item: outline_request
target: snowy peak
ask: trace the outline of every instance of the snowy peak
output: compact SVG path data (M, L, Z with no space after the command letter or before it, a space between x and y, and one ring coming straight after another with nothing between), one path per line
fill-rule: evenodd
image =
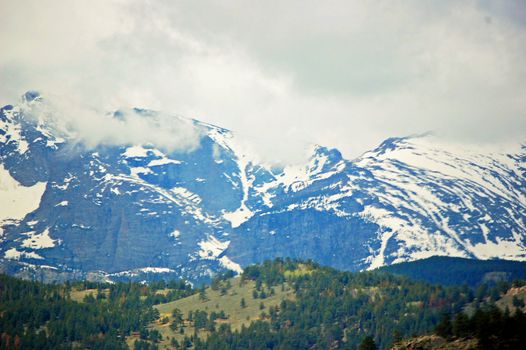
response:
M316 145L314 151L314 153L310 160L307 171L311 176L314 176L321 173L325 173L333 171L337 168L342 166L344 162L342 155L337 149L330 149L322 146Z
M481 147L468 147L464 145L446 143L431 135L422 137L391 140L376 150L365 154L356 164L371 171L373 177L380 185L371 186L367 191L379 200L364 209L364 215L388 231L381 237L386 253L388 245L395 238L403 241L406 248L386 255L389 260L395 258L393 262L401 261L411 255L418 257L437 255L452 255L484 259L491 258L525 259L526 181L520 170L522 147L515 145L496 145ZM381 254L371 260L375 266L384 264L386 256Z
M11 273L36 275L45 267L46 276L52 273L69 278L103 271L103 278L124 278L154 273L200 281L223 269L241 270L242 266L276 257L310 259L342 269L358 270L438 255L458 256L482 259L499 258L526 260L526 146L514 144L470 146L446 141L430 134L386 140L377 148L353 160L346 160L337 149L315 146L307 163L278 170L260 162L229 130L199 121L143 109L124 109L101 116L120 125L134 120L165 133L155 142L141 138L85 146L37 92L27 92L18 106L6 106L0 110L0 205L7 208L0 217L0 269ZM184 131L196 136L196 144L183 149L166 147L166 138L180 137Z
M234 241L229 249L232 259L239 258L243 264L248 250L263 251L274 249L267 257L286 255L301 258L314 258L326 264L343 268L373 268L388 264L440 255L466 257L482 259L499 258L526 260L526 180L524 176L524 148L520 145L501 145L471 146L447 142L435 136L427 134L414 137L388 139L378 148L353 161L342 160L338 153L318 148L304 171L286 171L278 177L283 185L283 191L273 189L272 205L244 224L238 238L247 242L241 243ZM273 248L265 247L265 240L254 234L255 229L267 233ZM314 242L319 242L311 249L307 248ZM254 253L253 260L261 255Z
M518 144L482 145L469 145L446 143L436 137L428 135L423 137L398 139L394 142L390 141L387 148L385 143L377 149L364 155L356 164L363 166L372 166L379 162L390 167L403 167L417 171L425 171L439 176L466 181L484 188L504 198L511 200L516 200L524 203L524 194L517 186L523 182L523 166L524 148Z
M394 151L409 148L413 148L411 144L411 140L413 140L421 138L432 137L433 133L426 133L422 134L404 137L392 137L384 140L375 150L371 151L379 155L385 154Z
M43 99L38 91L27 91L22 97L22 102L27 103L31 103L35 101L39 101Z

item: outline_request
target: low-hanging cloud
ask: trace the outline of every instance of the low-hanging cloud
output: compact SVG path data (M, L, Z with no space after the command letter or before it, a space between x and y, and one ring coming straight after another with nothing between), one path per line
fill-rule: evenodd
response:
M40 96L38 100L20 104L26 117L33 118L43 124L56 136L67 138L76 143L88 148L95 148L101 145L153 145L168 152L177 151L191 151L199 147L203 130L190 119L182 117L148 110L128 109L106 112L87 106L81 101L72 100L67 96Z
M10 103L25 90L34 89L70 97L102 112L133 106L155 109L193 117L232 129L266 159L274 161L300 161L307 143L317 143L339 148L349 156L355 156L391 136L401 136L433 130L459 141L494 142L505 140L524 140L526 133L526 32L525 4L520 1L432 1L371 1L271 1L248 4L244 2L102 1L83 2L55 1L45 6L36 1L3 1L0 17L0 42L3 52L0 56L0 103ZM94 143L109 139L126 141L128 130L116 127L108 131L92 130ZM89 129L94 115L83 115L78 122L80 127ZM131 121L123 126L134 130L142 127Z

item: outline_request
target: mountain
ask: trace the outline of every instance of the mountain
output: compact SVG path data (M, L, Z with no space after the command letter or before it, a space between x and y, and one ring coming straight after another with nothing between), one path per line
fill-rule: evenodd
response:
M337 151L319 147L304 172L287 183L276 181L267 192L273 195L269 205L240 226L229 249L229 256L243 264L272 256L288 255L299 258L313 258L321 263L345 269L378 267L384 265L436 255L445 255L482 259L497 258L524 260L526 204L525 148L520 146L506 150L499 149L469 150L455 148L430 135L420 137L389 139L377 148L352 161L343 159Z
M87 145L79 140L76 131L62 121L38 92L27 92L17 105L4 106L0 111L0 271L24 277L58 280L81 278L120 280L180 277L196 282L208 280L215 272L228 269L240 272L243 266L277 257L312 259L322 264L348 270L362 270L439 255L484 259L526 260L526 146L518 144L470 148L446 142L432 135L388 139L377 148L355 159L345 159L338 150L314 146L308 165L279 168L259 162L241 147L233 132L195 120L173 117L174 121L199 133L199 147L171 150L156 144L109 144ZM160 113L142 109L119 110L104 116L125 122L131 116L144 119L146 123L159 123Z

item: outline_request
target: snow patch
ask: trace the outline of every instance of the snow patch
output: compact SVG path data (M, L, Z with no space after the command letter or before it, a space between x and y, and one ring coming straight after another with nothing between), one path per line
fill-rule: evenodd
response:
M250 219L254 214L251 210L248 209L244 203L243 202L242 206L235 211L226 213L223 214L223 218L231 223L232 228L236 228L240 226L242 224Z
M5 250L4 257L5 259L14 260L19 260L22 255L22 252L18 251L16 248L12 248L6 251Z
M128 147L122 155L127 158L141 158L148 157L148 152L151 152L152 150L144 148L143 146L136 146L138 145L134 146Z
M176 271L174 270L169 268L157 267L144 267L146 268L141 268L136 271L138 271L144 273L172 273Z
M159 166L171 164L181 164L181 162L177 160L173 160L168 158L159 158L161 159L156 159L149 162L148 167Z
M20 260L21 258L34 259L42 260L44 258L38 254L34 252L31 252L19 251L15 248L12 248L4 252L4 258L10 260Z
M471 247L470 251L475 254L478 259L494 259L494 258L515 260L519 257L522 257L522 259L526 259L526 249L522 243L517 241L500 239L502 238L497 237L496 242L488 240L484 243L478 243Z
M172 269L163 267L145 267L141 268L135 269L109 274L109 276L114 277L135 277L141 274L142 273L154 273L158 274L169 273L175 273L176 271Z
M198 243L200 250L198 254L201 258L206 259L214 260L218 258L228 247L231 241L222 242L213 236L211 234L206 241L202 241Z
M5 168L3 164L0 164L0 224L6 220L10 219L15 220L22 220L28 213L32 212L38 208L40 204L41 198L45 191L47 182L39 182L32 186L28 187L22 185L15 180Z
M35 234L35 232L28 232L24 234L29 237L22 242L22 247L34 249L39 249L50 248L55 247L57 240L52 239L49 235L49 229L45 229L41 234Z
M222 266L237 273L237 274L241 274L243 271L243 270L240 265L234 262L229 258L226 256L224 256L219 259L219 260Z

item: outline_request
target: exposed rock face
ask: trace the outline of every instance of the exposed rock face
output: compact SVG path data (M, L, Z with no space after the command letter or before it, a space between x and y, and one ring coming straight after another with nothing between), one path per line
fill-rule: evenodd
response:
M397 344L392 347L391 350L474 350L478 349L478 341L475 339L457 339L449 341L441 337L434 335L430 335L428 336L424 336L411 339Z
M526 260L526 147L519 145L481 149L466 149L445 143L430 135L410 138L389 139L376 149L354 160L346 160L338 150L316 147L307 165L277 169L257 162L239 146L230 131L193 120L175 117L179 122L187 124L201 135L198 147L187 150L168 150L151 145L126 144L86 147L50 113L42 113L46 100L37 93L29 92L18 106L4 106L0 112L0 271L50 280L83 277L119 279L125 278L148 279L162 275L199 281L222 269L240 270L241 266L276 257L292 257L310 259L342 269L358 270L436 255L446 255L485 259L496 257L519 260ZM126 118L127 113L156 122L157 113L134 109L114 113L107 118Z
M67 132L52 128L32 113L34 106L45 102L37 95L32 100L25 100L17 107L6 106L0 111L1 125L0 161L5 169L1 179L17 185L4 189L2 196L22 189L35 187L35 206L17 218L9 217L3 218L0 252L2 270L11 273L34 274L47 277L54 272L60 278L85 277L86 273L100 271L104 274L138 275L131 270L154 268L150 273L168 273L196 281L209 277L211 272L227 268L238 268L236 264L217 256L223 251L226 240L218 241L220 248L208 247L205 243L222 237L229 225L221 216L223 211L235 211L242 198L242 188L237 176L239 170L230 149L220 148L206 132L227 133L221 129L189 121L204 132L199 148L191 151L163 151L150 146L101 146L89 148L77 144ZM33 271L35 266L44 266L45 274Z

